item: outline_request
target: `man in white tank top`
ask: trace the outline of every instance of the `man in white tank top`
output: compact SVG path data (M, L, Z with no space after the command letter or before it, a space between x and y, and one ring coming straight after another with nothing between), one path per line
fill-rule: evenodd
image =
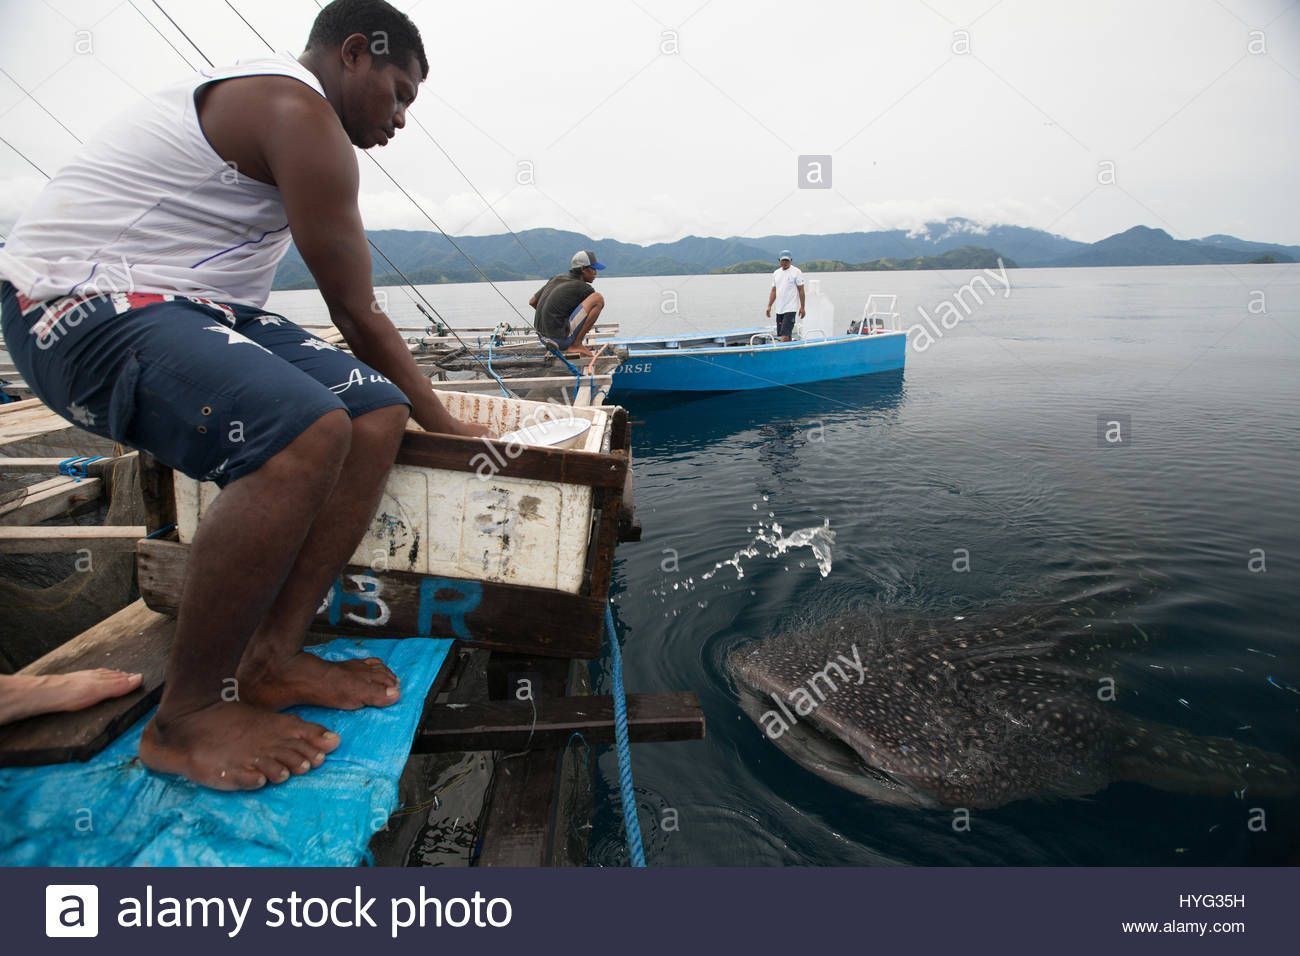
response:
M355 149L386 145L399 128L429 68L417 28L383 0L334 0L318 15L301 58L271 57L208 73L150 99L111 125L55 176L14 229L0 256L0 302L6 343L24 378L42 400L75 424L144 450L186 474L224 486L193 541L164 695L142 739L139 756L147 766L220 789L253 789L318 767L340 741L324 727L279 712L297 703L348 709L392 704L401 693L398 678L375 659L327 663L301 651L306 629L374 513L409 415L429 431L467 435L483 431L452 419L430 390L394 325L374 302L369 251L357 203L359 176ZM261 307L291 236L353 353L342 352Z

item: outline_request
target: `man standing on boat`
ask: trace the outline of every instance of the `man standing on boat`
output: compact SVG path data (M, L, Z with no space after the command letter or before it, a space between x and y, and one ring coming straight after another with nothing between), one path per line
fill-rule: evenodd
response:
M801 270L793 266L790 251L781 251L779 268L774 271L766 314L770 319L776 306L777 335L780 340L787 342L791 340L796 313L801 320L805 315L805 300L804 279Z
M572 256L570 271L555 276L531 297L528 304L536 310L534 323L537 333L562 351L571 351L588 358L595 353L583 344L586 336L594 326L604 306L604 296L594 290L592 284L605 266L598 261L593 250L580 250Z
M382 0L335 0L318 13L302 56L274 55L199 74L140 103L108 126L57 173L16 224L0 257L0 300L5 342L22 376L44 403L84 429L142 450L193 478L215 482L224 488L193 539L163 696L139 746L143 764L220 790L254 789L318 767L340 739L323 726L280 712L294 704L346 709L390 705L399 697L399 679L375 658L328 663L302 651L305 632L375 512L409 416L432 433L482 434L447 414L391 321L375 301L367 242L358 206L358 149L384 146L401 127L429 67L419 33L409 18ZM278 264L292 239L315 278L332 319L353 351L347 354L264 308Z

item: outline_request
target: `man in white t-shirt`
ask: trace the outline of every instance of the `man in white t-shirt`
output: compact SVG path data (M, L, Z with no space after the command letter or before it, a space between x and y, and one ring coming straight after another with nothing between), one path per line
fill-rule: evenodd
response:
M805 316L805 300L804 279L801 270L793 266L791 253L787 250L780 253L780 267L774 271L766 314L770 319L775 306L777 323L777 336L782 341L790 342L796 315L801 319Z

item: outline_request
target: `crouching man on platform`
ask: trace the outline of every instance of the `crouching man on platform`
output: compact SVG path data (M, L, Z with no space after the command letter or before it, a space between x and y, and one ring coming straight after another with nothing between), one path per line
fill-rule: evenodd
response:
M390 705L400 697L399 679L375 658L328 663L301 651L307 627L374 514L409 416L432 433L478 435L483 430L453 420L430 390L394 325L374 301L369 253L359 211L357 148L384 146L401 127L429 67L417 28L383 0L336 0L319 12L301 57L271 56L204 73L143 102L111 124L54 177L14 227L0 258L3 335L17 368L41 401L84 429L145 451L188 476L223 486L194 539L161 703L139 746L143 764L220 790L254 789L318 767L340 739L324 727L280 712L295 704L347 709ZM264 308L278 263L293 238L353 356Z
M536 308L534 326L540 336L561 351L574 352L583 357L595 354L584 345L585 338L594 327L605 303L603 295L595 291L592 284L605 266L598 262L594 251L582 250L572 256L570 270L552 278L530 298L529 305Z

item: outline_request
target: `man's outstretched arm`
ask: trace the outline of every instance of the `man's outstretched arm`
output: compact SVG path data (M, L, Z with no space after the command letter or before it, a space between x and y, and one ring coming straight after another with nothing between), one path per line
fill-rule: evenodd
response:
M486 430L454 420L432 392L430 382L420 371L396 327L375 301L371 272L371 258L357 202L359 175L355 152L332 110L323 100L304 90L304 96L284 98L263 138L262 151L284 203L295 244L316 281L335 324L356 356L391 380L412 402L412 418L427 431L481 436Z

